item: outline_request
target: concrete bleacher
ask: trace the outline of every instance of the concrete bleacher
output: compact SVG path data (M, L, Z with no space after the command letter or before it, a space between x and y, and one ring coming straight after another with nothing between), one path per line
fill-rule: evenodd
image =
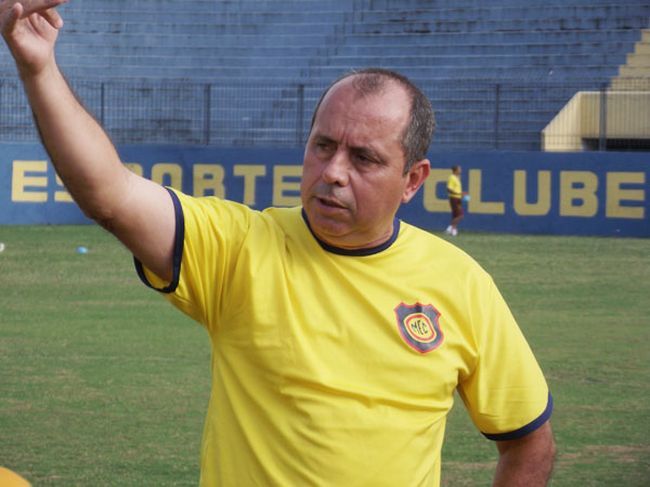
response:
M308 128L309 114L322 88L347 70L370 65L398 69L420 84L433 101L439 127L434 148L484 148L539 149L541 129L576 91L595 89L615 77L650 21L650 2L643 0L443 0L194 0L166 0L110 1L86 0L70 2L60 9L66 23L57 47L57 59L72 82L84 86L87 102L95 113L99 112L117 141L155 141L171 141L233 145L289 145L298 143ZM155 107L155 93L143 94L143 83L162 87L162 83L194 85L184 91L173 91L172 107ZM0 51L0 79L12 78L15 71L4 45ZM118 80L124 94L117 98L109 98L103 88ZM132 104L150 99L153 105L134 114ZM299 119L303 126L295 128L297 110L306 112ZM207 126L202 120L204 109L210 114ZM8 126L0 113L0 126L6 132Z

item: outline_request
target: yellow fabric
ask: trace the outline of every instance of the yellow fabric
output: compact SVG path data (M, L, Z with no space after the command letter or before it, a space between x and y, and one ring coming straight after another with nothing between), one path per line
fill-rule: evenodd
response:
M0 486L5 487L30 487L31 485L27 480L20 475L13 471L3 467L0 467Z
M201 485L438 486L440 481L440 456L446 416L453 404L453 392L458 388L478 428L487 433L511 432L535 420L546 408L548 389L535 359L490 277L468 256L444 240L402 222L397 240L387 249L369 256L340 255L324 250L306 227L299 208L253 211L244 206L210 197L197 199L179 194L186 225L179 285L167 299L208 328L212 344L212 392L205 425L201 461ZM440 313L434 342L426 344L428 327L412 329L426 347L435 342L437 347L425 353L412 348L399 327L398 310L420 303Z
M462 198L462 184L459 177L452 173L449 177L447 183L447 187L448 193L450 197L459 199Z

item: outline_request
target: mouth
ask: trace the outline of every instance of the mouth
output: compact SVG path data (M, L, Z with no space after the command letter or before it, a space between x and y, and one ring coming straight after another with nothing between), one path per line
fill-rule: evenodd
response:
M339 209L345 209L347 208L344 204L337 200L333 198L327 197L316 197L316 199L320 205L326 207L326 208Z

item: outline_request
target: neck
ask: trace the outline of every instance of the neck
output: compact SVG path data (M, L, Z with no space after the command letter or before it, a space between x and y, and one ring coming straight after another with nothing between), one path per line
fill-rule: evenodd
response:
M318 235L311 226L308 220L306 213L303 208L302 215L304 220L308 228L313 236L324 250L337 254L357 256L370 255L380 252L390 247L397 238L399 233L400 225L399 219L394 218L388 231L381 237L376 239L368 240L361 244L350 243L345 241L334 241L325 237Z

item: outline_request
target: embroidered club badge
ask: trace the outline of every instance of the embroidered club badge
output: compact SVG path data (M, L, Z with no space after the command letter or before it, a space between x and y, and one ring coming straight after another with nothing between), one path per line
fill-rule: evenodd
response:
M442 344L444 337L440 327L439 321L440 313L430 304L424 305L417 303L410 305L400 303L394 310L396 314L398 329L404 341L412 348L418 352L424 354L436 349Z

